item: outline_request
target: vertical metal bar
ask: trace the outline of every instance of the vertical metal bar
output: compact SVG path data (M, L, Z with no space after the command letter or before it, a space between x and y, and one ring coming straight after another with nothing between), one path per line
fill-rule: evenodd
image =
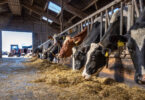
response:
M108 26L108 18L107 13L108 15L108 10L106 10L106 12L105 16L106 14L105 19L106 17L105 26L105 32L107 32Z
M83 21L81 24L81 32L83 29Z
M2 30L0 30L0 58L2 58Z
M132 20L132 6L130 1L128 4L128 12L127 25L127 30L129 30L131 26L132 22L131 24Z
M103 12L102 11L100 17L101 17L100 30L100 41L102 39L103 29Z
M136 0L134 0L135 9L137 16L138 18L140 14L139 11Z
M92 30L93 24L93 16L91 19L90 26L90 30Z
M123 35L123 2L121 2L120 15L120 35Z
M88 32L89 35L90 29L90 23L89 25L90 22L88 18L87 22L88 26L87 25L88 30L87 28Z
M63 0L61 0L61 11L60 22L61 26L60 24L60 32L64 31L63 30Z
M114 12L114 6L112 6L111 9L112 13L111 16L111 18Z
M41 30L40 35L41 33L40 38L40 44L42 44L42 30L43 32L42 27L42 20L41 18L41 23L40 28L41 26Z
M134 0L132 0L132 26L134 24L135 18L134 12L135 12L134 4Z
M139 0L140 8L140 12L144 11L143 10L143 1L141 0Z
M108 27L110 24L110 19L109 14L107 9L106 13L107 15Z

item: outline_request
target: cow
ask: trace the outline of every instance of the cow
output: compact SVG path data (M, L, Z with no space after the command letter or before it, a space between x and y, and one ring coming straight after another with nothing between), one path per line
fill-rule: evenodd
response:
M42 55L42 59L47 59L47 53L46 53L49 48L53 45L53 41L52 40L48 40L42 44L43 46Z
M34 54L36 54L38 58L42 58L43 45L39 45L34 51Z
M74 37L77 33L78 29L76 28L72 29L74 30L69 30L69 32L65 32L61 34L54 34L53 39L53 45L52 45L48 48L47 49L46 51L45 49L44 56L44 57L50 61L54 61L53 60L56 56L56 55L60 50L60 49L62 46L62 44L66 38L66 36L69 37Z
M56 59L56 55L59 51L62 46L64 39L66 34L62 34L64 35L54 35L53 37L54 41L53 45L48 49L50 50L47 50L46 54L47 52L47 59L52 62L55 57Z
M76 36L73 37L67 36L65 41L64 42L62 47L59 53L59 57L62 58L70 57L72 54L72 49L75 45L76 46L80 45L83 41L87 34L87 28L88 27L84 28L84 30L76 35Z
M90 49L87 54L87 60L85 64L85 67L83 71L82 75L85 79L89 79L93 73L94 75L95 73L100 71L103 67L104 66L106 65L107 61L108 53L112 52L118 49L119 44L125 44L123 43L128 41L127 40L125 37L121 36L120 35L120 9L118 10L113 14L111 19L110 21L110 25L107 31L99 43L92 43ZM124 8L123 11L123 16L124 14L123 19L124 19L123 22L123 34L127 33L127 13L128 13L126 8Z
M134 66L136 71L134 77L135 82L141 84L145 84L145 7L144 9L140 16L137 20L135 24L131 27L128 33L125 37L128 39L127 46L129 50ZM116 38L118 38L117 36Z
M86 61L86 55L88 51L90 48L90 44L93 43L98 43L100 40L100 22L98 21L96 21L93 25L91 32L89 33L83 42L79 47L75 47L72 49L73 53L72 60L72 66L73 70L80 70L84 65ZM104 34L105 27L103 27L103 34L102 35ZM103 26L104 26L105 23L103 21Z

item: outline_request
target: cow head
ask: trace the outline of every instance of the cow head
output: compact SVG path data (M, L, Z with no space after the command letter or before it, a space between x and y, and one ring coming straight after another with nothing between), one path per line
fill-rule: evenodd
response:
M42 58L42 54L43 46L42 45L38 46L35 50L36 54L37 54L38 58Z
M47 53L47 57L49 58L46 58L50 61L54 61L53 60L56 56L56 55L59 51L59 45L57 44L55 45L53 45L52 49Z
M89 79L91 76L91 75L95 73L106 64L106 58L104 52L102 52L102 47L101 47L97 44L96 43L92 43L90 48L87 54L87 60L85 64L85 68L82 75L85 79Z
M87 60L85 66L85 68L82 75L87 79L88 77L89 79L91 75L99 71L101 67L102 68L106 63L106 57L104 56L108 56L108 53L112 51L117 50L117 49L120 44L125 44L123 43L127 41L127 39L122 36L118 35L120 34L120 10L119 10L115 12L112 16L110 23L111 23L107 31L101 40L100 43L96 44L95 43L91 44L91 47L88 53L87 54ZM127 30L126 27L127 19L126 14L127 16L127 11L125 10L123 10L124 15L123 26L123 31L125 34Z
M105 43L109 45L106 45L106 47L104 46L100 43L96 44L97 43L92 43L90 49L87 54L87 60L85 64L85 68L82 75L84 75L82 76L86 78L85 79L91 78L90 77L91 75L97 72L97 75L99 71L100 73L100 69L102 69L105 64L106 66L106 60L110 53L118 48L118 47L123 46L124 46L124 43L127 42L127 38L125 36L115 35L111 35L108 40L109 41ZM107 48L108 47L110 48Z
M73 61L72 65L73 63L72 67L73 65L73 70L79 70L84 66L86 58L86 54L90 47L88 46L84 47L82 47L82 48L77 50L77 48L76 47L72 48L73 53L72 60L73 58L72 62Z

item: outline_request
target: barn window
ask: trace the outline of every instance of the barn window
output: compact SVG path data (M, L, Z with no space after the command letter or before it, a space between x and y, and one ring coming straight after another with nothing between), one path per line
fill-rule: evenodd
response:
M58 14L61 12L61 7L52 2L49 2L48 7L48 9Z
M53 21L49 19L47 19L47 18L43 16L42 19L49 22L50 23L54 22Z

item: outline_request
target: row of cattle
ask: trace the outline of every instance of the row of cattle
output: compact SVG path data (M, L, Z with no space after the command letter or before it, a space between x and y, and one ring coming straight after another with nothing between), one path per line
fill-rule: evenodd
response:
M128 48L136 71L134 77L135 81L138 83L145 83L145 8L143 11L140 16L136 21L134 25L131 27L129 31L127 31L127 20L128 10L125 8L123 11L123 35L120 35L120 15L121 11L117 10L112 16L110 22L110 26L109 26L107 31L105 33L105 21L103 21L103 34L101 34L103 36L100 40L100 21L98 19L93 25L92 29L88 34L87 30L88 31L87 27L81 32L80 33L74 32L73 34L69 34L67 33L55 35L53 36L53 40L49 40L42 44L42 45L38 46L34 52L34 53L39 55L39 57L43 59L47 59L50 61L52 61L57 58L64 58L72 56L72 69L75 70L79 70L84 67L84 69L82 75L85 79L89 79L93 74L100 72L103 67L107 64L107 60L109 56L110 53L113 52L122 46L127 45Z

